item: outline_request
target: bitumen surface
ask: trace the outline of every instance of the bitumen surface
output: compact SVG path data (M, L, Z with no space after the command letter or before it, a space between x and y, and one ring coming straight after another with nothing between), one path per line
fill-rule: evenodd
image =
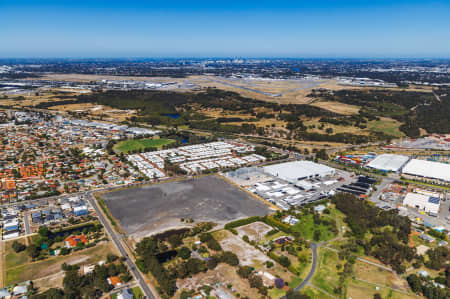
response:
M246 192L216 176L212 175L197 178L145 186L117 191L102 195L109 210L129 236L139 238L185 225L180 218L188 219L192 218L196 222L210 221L221 224L241 218L252 216L263 216L270 212L270 207Z

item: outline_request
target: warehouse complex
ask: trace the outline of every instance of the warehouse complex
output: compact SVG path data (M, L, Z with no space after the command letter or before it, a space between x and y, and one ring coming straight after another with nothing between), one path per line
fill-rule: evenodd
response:
M403 205L410 207L416 208L421 211L437 216L439 212L440 204L441 200L440 198L441 194L417 189L413 192L407 193L403 201Z
M390 154L381 154L367 164L367 167L380 170L382 171L386 171L399 172L405 164L409 161L409 156Z
M319 164L309 161L293 161L264 167L264 172L271 175L279 178L294 184L301 180L330 176L335 174L335 169L329 167L324 165Z
M436 162L414 159L412 159L403 169L402 173L405 175L415 177L422 178L444 182L450 182L450 165L448 164Z

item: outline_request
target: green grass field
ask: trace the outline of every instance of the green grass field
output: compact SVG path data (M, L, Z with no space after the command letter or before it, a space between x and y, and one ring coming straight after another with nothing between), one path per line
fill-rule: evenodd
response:
M302 293L307 295L311 297L313 299L330 299L334 297L331 297L310 286L306 286L302 291Z
M133 293L134 297L134 298L138 299L142 299L144 296L143 291L139 288L141 287L137 286L131 289Z
M400 123L394 120L386 118L384 118L378 121L372 121L367 124L367 126L370 131L379 132L385 133L385 134L397 137L403 137L406 135L398 129L401 123Z
M155 147L159 149L164 145L166 145L175 142L175 140L169 139L132 139L134 140L129 140L123 141L119 143L114 146L114 150L125 153L127 153L134 150L142 150L149 147Z
M312 279L312 283L316 286L322 289L331 294L335 293L334 292L334 288L338 286L339 277L338 276L338 271L336 265L344 263L339 261L337 253L328 249L320 248L319 250L318 267L315 274Z
M5 257L6 267L9 268L16 267L24 264L28 262L28 255L25 250L21 252L17 253L14 251L12 247L13 241L10 241L5 243L5 249L6 259ZM24 241L22 240L18 242L24 243Z
M316 225L313 220L313 215L309 214L300 218L300 222L292 227L293 230L300 233L302 237L308 240L313 240L315 230L320 230L320 237L319 241L327 241L335 237L335 234L329 230L329 226L324 224ZM327 218L322 218L325 219Z

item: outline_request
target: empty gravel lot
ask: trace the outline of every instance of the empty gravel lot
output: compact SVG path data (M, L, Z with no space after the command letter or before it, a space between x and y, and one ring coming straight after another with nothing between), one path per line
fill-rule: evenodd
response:
M128 234L137 239L173 228L187 226L179 220L193 218L195 222L210 221L223 224L236 219L258 215L262 216L270 212L270 208L262 202L243 191L216 176L206 176L200 178L152 185L112 192L103 195L106 204L115 218L119 221L121 226Z

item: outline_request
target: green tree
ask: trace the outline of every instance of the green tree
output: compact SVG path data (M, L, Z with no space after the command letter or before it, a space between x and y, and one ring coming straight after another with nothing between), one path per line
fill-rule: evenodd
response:
M286 267L286 268L290 266L291 262L290 262L289 258L283 255L284 256L280 256L278 262L279 260L279 262L282 266Z
M28 246L26 250L27 250L28 255L32 258L33 258L33 259L38 257L40 253L40 248L35 245L36 244L32 244Z
M177 247L182 244L182 237L178 234L174 234L170 236L169 235L168 241L173 249Z
M25 250L26 248L27 247L23 244L15 240L12 245L13 250L17 253L18 253Z
M177 254L178 254L178 256L185 260L189 259L191 255L191 251L186 247L184 246L180 248Z
M38 231L39 235L44 238L48 238L50 234L50 231L47 226L41 226Z

